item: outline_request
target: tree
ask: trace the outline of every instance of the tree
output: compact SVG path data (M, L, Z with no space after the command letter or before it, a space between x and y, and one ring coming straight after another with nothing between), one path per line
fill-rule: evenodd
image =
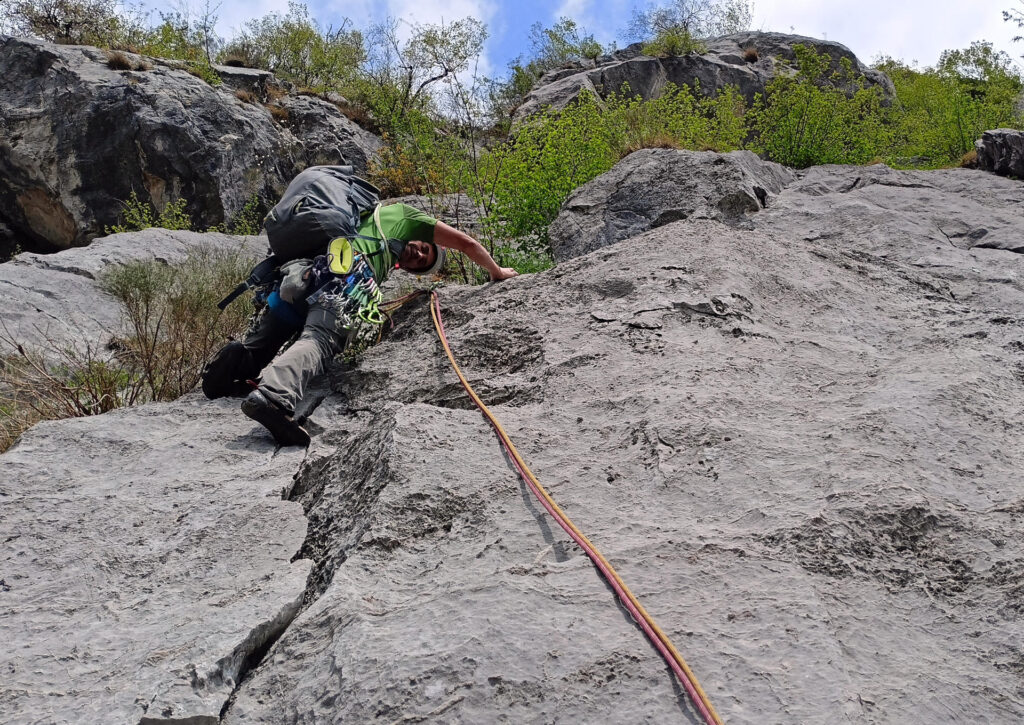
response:
M124 22L118 13L117 0L0 0L0 29L11 34L34 36L56 43L73 44L109 45L111 33Z
M1014 8L1002 12L1003 19L1007 22L1011 22L1015 24L1020 28L1024 29L1024 10ZM1014 42L1019 42L1024 40L1024 36L1015 36L1013 39ZM1022 6L1024 4L1024 0L1018 0Z
M507 119L540 77L548 71L568 63L585 59L595 59L604 52L604 48L588 33L573 20L563 16L553 26L546 28L539 22L532 26L530 32L530 53L525 57L521 55L509 64L509 76L504 82L492 82L490 98L496 120Z
M368 34L369 55L365 67L365 81L362 88L363 98L386 129L398 123L409 110L430 110L435 99L430 93L438 82L447 81L468 70L474 59L479 57L487 36L486 26L478 20L468 17L451 23L411 25L412 34L404 42L400 35L401 21L391 18L371 28Z
M649 41L668 36L689 36L695 38L711 37L749 30L752 16L749 0L673 0L668 4L634 10L628 33L634 40Z
M303 3L291 1L285 15L273 13L248 21L241 32L219 54L222 59L234 57L242 59L248 65L269 70L313 91L345 90L358 75L360 65L366 58L362 33L349 27L349 19L344 19L340 28L322 28L310 17L308 8Z

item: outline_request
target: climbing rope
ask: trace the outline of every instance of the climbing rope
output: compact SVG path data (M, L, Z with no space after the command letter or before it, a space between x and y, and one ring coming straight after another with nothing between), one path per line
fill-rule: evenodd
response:
M437 334L460 381L467 393L491 424L519 473L539 501L558 523L585 552L615 591L624 605L674 672L707 725L724 725L690 668L666 635L645 610L612 566L589 540L569 519L530 470L500 423L471 387L455 360L446 335L441 314L439 297L436 291L431 290L431 314ZM404 303L419 295L415 294L396 302Z

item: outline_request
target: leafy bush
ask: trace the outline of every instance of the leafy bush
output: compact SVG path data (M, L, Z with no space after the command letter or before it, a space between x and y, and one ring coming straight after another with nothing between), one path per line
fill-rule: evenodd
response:
M523 125L508 142L496 148L483 162L481 170L482 185L473 193L488 212L484 227L497 239L517 240L515 247L504 248L506 254L538 255L541 264L551 257L547 228L572 190L609 169L623 156L638 149L659 146L727 151L740 147L744 136L743 100L735 88L728 88L715 97L706 97L685 87L669 87L661 97L649 101L629 95L628 88L602 102L587 93L561 112L545 112Z
M237 62L244 59L245 65L268 70L311 90L319 92L348 87L355 79L359 66L366 57L362 33L349 27L346 19L338 29L331 26L323 28L311 17L305 3L291 1L286 14L271 13L260 18L247 21L239 35L226 45L219 56L223 59L234 58Z
M119 12L118 3L113 0L0 0L0 32L9 32L14 35L28 35L63 44L89 44L107 47L124 21Z
M122 215L123 223L107 227L106 234L136 231L156 227L174 230L192 230L192 222L185 210L186 200L182 199L167 204L162 212L157 214L149 203L142 202L133 190L128 200L124 202Z
M642 47L642 54L658 57L677 57L693 52L698 54L707 52L707 46L693 37L689 31L683 28L673 28L664 29L658 32L656 36Z
M628 91L610 96L606 101L606 125L611 134L613 146L619 158L642 148L662 147L720 151L724 152L740 148L746 135L744 119L745 103L737 88L730 86L725 87L714 97L705 97L696 83L694 90L669 84L658 98L645 100L638 96L629 96Z
M117 362L112 352L98 350L92 346L78 347L61 345L51 340L47 344L47 358L39 350L30 350L15 342L5 327L0 339L6 346L16 349L17 353L0 358L0 453L10 447L24 431L39 421L98 414L139 401L143 388L141 379L134 377Z
M796 74L778 74L769 84L763 96L759 94L747 120L755 138L755 147L774 161L797 168L830 163L866 163L888 148L887 131L883 123L881 92L853 74L851 61L842 58L839 70L830 73L831 59L827 54L818 54L812 49L799 44L794 46L796 58Z
M258 236L262 231L265 208L257 195L253 194L239 212L226 226L227 234Z
M746 0L671 0L665 4L634 10L628 33L634 39L645 41L667 34L683 34L698 38L703 38L740 32L749 29L752 17L751 4Z
M894 138L889 161L897 165L938 166L954 164L973 148L974 143L985 130L1002 127L1021 127L1024 122L1016 105L1023 86L1006 53L995 52L989 43L975 43L969 49L944 52L936 67L918 70L898 61L886 59L877 66L893 80L897 98L888 116Z

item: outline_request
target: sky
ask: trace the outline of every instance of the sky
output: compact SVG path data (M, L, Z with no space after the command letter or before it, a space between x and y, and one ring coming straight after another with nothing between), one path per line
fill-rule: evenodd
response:
M1012 37L1024 31L1002 20L1001 10L1016 8L1024 10L1024 0L859 0L855 3L817 0L753 0L753 29L806 35L840 42L850 48L862 62L870 63L882 54L923 66L934 65L944 49L965 48L975 41L985 40L1010 53L1020 65L1024 43L1012 43ZM306 0L312 16L323 24L339 25L344 17L351 19L356 27L364 27L389 15L407 24L448 22L470 16L485 22L490 32L480 70L494 77L502 75L512 59L529 50L529 28L537 21L548 27L562 16L571 17L604 44L626 45L625 30L634 9L648 4L637 0ZM248 19L274 11L286 12L288 0L223 0L219 10L218 32L228 37Z

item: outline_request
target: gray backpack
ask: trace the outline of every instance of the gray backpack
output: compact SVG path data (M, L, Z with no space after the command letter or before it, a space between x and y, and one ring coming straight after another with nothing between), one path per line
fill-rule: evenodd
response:
M271 250L281 263L300 258L311 258L325 253L328 243L336 237L356 235L361 216L372 211L379 201L379 190L371 184L355 175L351 166L314 166L303 171L292 180L281 199L264 220Z

